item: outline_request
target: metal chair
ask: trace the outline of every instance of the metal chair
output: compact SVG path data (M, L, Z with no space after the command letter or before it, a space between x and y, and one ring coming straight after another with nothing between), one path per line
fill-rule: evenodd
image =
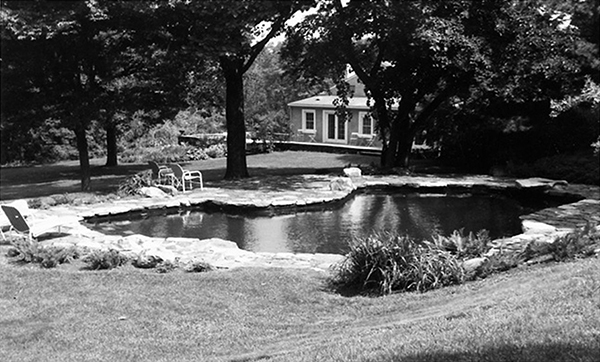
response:
M186 182L189 182L190 189L193 189L193 181L199 182L201 191L203 188L203 184L202 173L199 171L191 171L183 169L179 164L169 164L169 166L172 170L174 175L172 179L174 183L173 186L177 187L181 186L184 193L186 190Z
M172 185L173 183L172 179L174 176L172 169L164 165L160 165L156 162L152 161L148 161L152 171L152 180L158 180L158 183L162 185L167 181Z

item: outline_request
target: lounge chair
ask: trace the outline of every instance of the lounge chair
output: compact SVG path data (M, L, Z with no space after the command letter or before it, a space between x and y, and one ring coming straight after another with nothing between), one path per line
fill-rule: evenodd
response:
M16 207L8 205L2 205L1 207L10 222L12 229L20 234L28 236L26 237L31 241L41 235L56 229L60 232L60 228L68 221L60 218L53 218L41 220L32 225L27 221Z
M182 187L182 191L185 192L186 190L186 182L189 182L190 186L190 189L193 189L193 182L199 182L201 191L203 188L203 184L202 173L199 171L191 171L183 169L179 164L169 164L169 166L172 170L174 174L173 181L176 188Z
M31 215L31 211L29 208L26 200L15 200L7 205L12 206L18 209L22 216L26 218ZM0 233L3 240L7 240L6 239L4 232L9 231L13 228L11 223L3 211L0 214Z
M174 175L172 170L168 167L163 165L159 165L159 164L153 161L148 161L152 171L152 181L157 180L159 184L163 184L168 181L172 185L172 178Z

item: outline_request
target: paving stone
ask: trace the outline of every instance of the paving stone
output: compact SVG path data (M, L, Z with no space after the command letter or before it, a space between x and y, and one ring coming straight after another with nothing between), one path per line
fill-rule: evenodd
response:
M235 243L221 239L151 238L140 235L118 236L108 236L91 230L79 223L80 218L98 217L165 208L177 208L201 205L206 202L224 206L255 207L307 206L339 201L349 196L351 191L329 191L328 186L334 175L293 175L267 177L259 179L225 182L201 190L197 189L171 197L147 199L137 198L126 198L102 204L70 206L58 205L46 210L34 210L36 215L70 217L74 233L65 237L44 241L44 243L64 243L88 249L109 248L118 248L129 253L140 253L145 249L164 257L197 260L201 259L221 268L248 266L309 267L325 271L344 258L340 255L330 254L301 254L254 253L239 249ZM586 185L554 184L536 179L527 181L479 176L443 177L435 176L398 176L362 175L360 187L412 187L419 189L430 187L442 188L447 187L506 189L545 184L554 195L579 195L586 199L560 207L542 210L522 217L524 233L513 237L494 240L489 255L501 250L522 251L530 241L545 241L550 242L589 221L600 221L600 187Z

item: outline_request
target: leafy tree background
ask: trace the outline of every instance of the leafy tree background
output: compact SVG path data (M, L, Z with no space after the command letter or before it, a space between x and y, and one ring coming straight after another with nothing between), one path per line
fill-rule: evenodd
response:
M286 103L325 91L335 81L344 98L343 73L350 63L370 92L381 138L384 142L382 165L387 168L410 166L412 139L418 135L440 150L443 162L484 174L494 168L513 175L558 176L581 182L598 182L598 158L589 144L599 144L599 0L449 1L320 1L321 12L313 13L288 32L285 45L266 45L295 10L308 9L315 1L274 2L238 1L86 1L60 2L36 1L2 1L1 119L0 128L2 163L51 162L64 159L80 159L82 189L91 189L89 157L106 157L108 167L120 162L180 161L228 156L228 178L245 177L246 131L256 139L270 140L290 133ZM229 131L231 144L208 141L197 147L178 144L179 133L215 133ZM398 112L392 107L400 99Z

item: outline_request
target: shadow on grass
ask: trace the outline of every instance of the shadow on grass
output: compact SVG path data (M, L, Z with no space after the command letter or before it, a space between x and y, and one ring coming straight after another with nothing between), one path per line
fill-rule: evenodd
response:
M520 345L505 345L485 348L485 346L477 351L453 352L428 352L409 355L404 355L396 357L386 357L367 359L373 362L408 362L441 361L449 362L456 361L473 361L500 362L517 361L536 362L565 361L586 361L593 362L600 361L600 335L596 335L596 341L587 345L572 343L547 343Z
M307 182L311 182L311 176L324 175L331 175L333 176L342 174L342 170L333 168L321 169L309 169L281 168L274 170L263 168L252 168L249 172L252 177L238 180L216 180L208 178L209 182L207 183L209 186L222 188L224 189L262 191L269 192L291 191L306 188ZM323 182L322 179L315 177L313 182Z

